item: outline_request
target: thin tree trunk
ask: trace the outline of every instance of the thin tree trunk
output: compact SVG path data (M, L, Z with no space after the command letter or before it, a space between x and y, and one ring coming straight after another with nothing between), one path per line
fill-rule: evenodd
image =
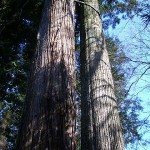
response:
M83 1L89 5L83 4L80 13L81 17L80 22L81 20L81 96L81 149L84 150L123 150L124 148L123 140L120 123L116 100L114 93L114 88L109 59L102 31L102 25L100 17L96 10L99 10L98 0L85 0ZM90 5L91 7L87 6Z
M31 76L28 88L27 95L25 103L25 112L24 112L22 124L18 140L17 150L75 150L75 103L74 99L75 85L75 59L74 52L75 48L74 37L74 5L73 0L45 0L42 18L39 30L38 37L37 35L38 41L37 48L31 71Z

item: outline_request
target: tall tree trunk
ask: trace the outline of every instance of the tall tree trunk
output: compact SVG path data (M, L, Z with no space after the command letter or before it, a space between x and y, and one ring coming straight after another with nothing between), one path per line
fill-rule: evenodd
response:
M25 110L22 123L17 146L17 150L75 150L75 103L74 99L75 85L75 59L74 52L75 48L74 37L74 0L45 0L45 3L41 22L38 35L38 41L36 53L34 59L32 66L31 72L31 76L27 93L25 104Z
M81 12L80 11L81 19L81 78L81 95L82 93L81 100L81 149L84 150L123 150L124 148L123 140L117 107L117 104L114 93L114 88L112 76L110 66L108 55L106 48L105 42L102 31L102 25L100 17L97 11L99 11L99 7L98 0L83 0L87 4L82 5Z

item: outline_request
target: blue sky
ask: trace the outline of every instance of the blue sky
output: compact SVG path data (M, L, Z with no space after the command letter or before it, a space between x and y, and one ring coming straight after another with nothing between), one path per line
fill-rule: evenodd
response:
M142 105L144 109L140 114L140 119L148 118L149 122L150 120L150 116L149 118L150 112L150 108L149 110L150 104L150 68L149 70L150 65L146 64L146 62L150 62L150 26L145 29L145 25L142 23L140 18L136 17L132 19L122 20L119 25L118 24L114 30L110 27L108 32L110 36L114 38L117 37L121 42L122 48L127 56L134 61L129 62L125 67L131 69L133 72L133 68L136 68L132 76L127 77L128 81L127 88L133 83L132 87L130 91L130 96L135 96L139 97L142 101ZM142 145L142 141L141 143L137 143L134 145L136 148L133 149L141 150L149 150L150 148L150 144L145 145ZM143 139L147 139L150 143L150 133L144 126L139 129L140 133L146 132L143 137ZM133 150L129 145L126 150ZM145 71L145 75L141 75L144 73ZM139 62L141 61L145 63L143 63ZM135 61L137 62L132 62Z

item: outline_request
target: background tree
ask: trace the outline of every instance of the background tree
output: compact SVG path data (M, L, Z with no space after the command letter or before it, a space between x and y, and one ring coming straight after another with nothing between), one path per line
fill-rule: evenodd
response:
M118 39L113 40L113 39L107 36L106 39L106 44L111 64L111 68L114 81L115 93L116 98L119 108L119 113L123 131L124 140L125 142L125 146L130 143L130 144L134 144L138 141L140 141L142 136L139 132L139 128L143 123L143 122L140 118L139 120L139 115L140 113L143 109L140 103L141 101L138 97L130 98L129 98L127 93L128 89L126 89L127 80L126 75L128 74L125 69L124 66L128 63L128 59L125 54L122 48L121 43Z
M42 3L41 1L33 1L29 3L29 1L25 2L21 0L15 1L6 0L1 2L0 7L0 122L1 134L0 139L5 146L4 150L5 149L13 149L16 142L16 138L20 121L24 99L26 91L26 85L27 79L29 72L29 65L31 61L35 47L36 41L36 35L38 27L41 9Z

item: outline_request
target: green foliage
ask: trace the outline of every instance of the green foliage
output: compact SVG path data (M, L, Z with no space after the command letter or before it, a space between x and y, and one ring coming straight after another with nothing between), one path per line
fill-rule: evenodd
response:
M99 0L100 9L100 13L102 14L103 25L104 29L106 29L111 25L114 29L116 25L119 24L121 19L123 19L132 18L134 15L135 14L139 11L138 6L139 5L138 0L121 0L123 1L117 0Z
M3 146L4 149L13 149L17 137L18 127L20 123L21 113L22 115L23 104L25 97L27 83L27 79L29 72L29 66L35 49L36 41L36 36L40 19L41 10L43 1L37 0L39 1L31 0L27 1L23 0L5 0L0 3L0 78L0 108L1 106L0 115L0 130L1 128L0 142Z
M120 43L117 39L115 40L112 39L108 37L106 38L107 48L108 52L110 57L111 67L114 80L115 93L119 108L120 117L125 141L126 146L128 143L133 144L138 141L141 140L141 136L142 136L139 132L139 127L142 125L143 121L139 119L139 114L143 109L141 105L141 100L135 97L133 98L128 98L128 96L126 88L126 78L125 76L126 72L123 67L123 65L127 62L127 58L123 51L120 48Z
M140 16L142 20L145 25L146 28L149 24L150 22L150 5L148 1L146 0L147 1L143 2L139 5L139 9L140 11L138 15Z

